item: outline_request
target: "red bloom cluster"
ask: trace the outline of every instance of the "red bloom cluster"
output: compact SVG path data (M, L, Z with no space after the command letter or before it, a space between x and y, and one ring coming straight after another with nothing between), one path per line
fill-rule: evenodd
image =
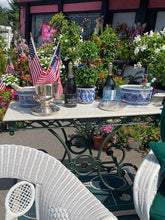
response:
M23 83L23 85L26 85L27 83L30 84L32 83L32 81L29 68L29 58L27 57L22 57L18 59L17 60L17 61L15 65L15 68L20 75L20 77Z

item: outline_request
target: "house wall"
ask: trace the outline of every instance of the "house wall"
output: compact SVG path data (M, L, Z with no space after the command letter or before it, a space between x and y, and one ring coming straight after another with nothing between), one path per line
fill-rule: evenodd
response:
M118 10L123 9L121 10L126 9L135 9L139 8L140 4L140 0L135 0L137 1L133 0L126 0L128 1L124 0L113 0L115 1L109 0L109 5L108 9L111 10Z
M45 0L47 1L39 0L19 0L19 4L21 8L20 13L21 30L24 36L28 39L29 35L28 31L34 29L33 25L37 23L32 21L38 17L36 16L43 16L48 14L53 15L61 11L65 14L72 19L76 17L76 15L82 18L84 16L90 16L94 13L93 20L98 16L103 15L104 17L105 23L108 23L114 26L117 20L121 19L120 23L127 22L130 26L137 22L146 23L148 24L148 30L154 29L156 27L162 28L162 20L160 23L158 20L163 18L164 14L159 12L165 11L165 0L104 0L69 0L71 1L65 0L61 1L57 0ZM156 24L159 23L159 25Z

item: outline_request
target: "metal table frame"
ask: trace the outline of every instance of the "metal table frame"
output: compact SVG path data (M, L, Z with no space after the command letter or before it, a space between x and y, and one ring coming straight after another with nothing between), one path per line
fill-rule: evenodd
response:
M66 108L63 106L60 107L60 111L58 113L51 116L44 116L40 117L32 115L30 109L24 109L19 107L19 103L11 103L3 120L8 123L8 129L11 135L14 135L14 132L18 130L35 129L46 129L59 140L64 147L65 151L64 155L61 161L64 162L67 157L69 162L66 165L70 170L78 176L85 176L97 173L101 181L108 189L113 190L123 191L131 187L133 183L133 179L131 177L130 179L125 187L117 188L109 184L104 178L105 173L112 173L123 178L128 174L125 171L129 168L137 170L136 165L129 163L124 163L125 151L123 147L118 145L110 144L106 151L106 155L110 157L108 161L102 161L101 157L104 145L117 130L123 125L137 124L132 120L136 117L140 117L143 123L154 123L157 125L160 119L161 110L153 105L137 107L135 106L127 106L123 109L116 111L104 111L97 108L98 103L96 100L94 103L87 105L78 104L77 108L72 109ZM112 124L115 128L105 139L97 153L94 157L93 150L92 134L96 128L100 127L112 118L111 126ZM84 128L93 132L87 137L76 134L70 137L66 133L65 129L69 127L78 128L78 124L83 124L84 120L86 122ZM112 148L116 147L123 153L119 160L114 154ZM61 129L63 136L62 138L55 129ZM148 122L148 116L151 120Z

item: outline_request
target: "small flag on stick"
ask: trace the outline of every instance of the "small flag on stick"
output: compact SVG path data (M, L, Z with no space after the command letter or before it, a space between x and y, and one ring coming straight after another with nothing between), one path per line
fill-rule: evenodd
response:
M61 59L60 52L60 45L58 42L57 48L54 54L50 64L48 68L47 72L46 74L44 70L43 73L40 77L37 82L39 84L44 84L54 82L58 82L58 93L57 97L61 96L62 92L63 94L63 89L60 77L60 63Z
M15 74L15 71L14 66L10 58L8 60L7 66L6 64L5 72L8 73L13 74L11 75Z
M0 80L0 89L5 89L6 87L4 83L3 83L1 79Z
M42 68L38 57L37 54L36 50L32 36L31 35L29 46L29 52L30 58L29 63L29 67L31 74L33 85L36 85L37 81L40 77L42 73Z

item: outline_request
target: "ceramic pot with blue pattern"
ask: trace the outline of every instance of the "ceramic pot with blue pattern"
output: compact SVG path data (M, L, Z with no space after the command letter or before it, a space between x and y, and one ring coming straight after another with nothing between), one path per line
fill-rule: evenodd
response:
M122 85L121 87L120 85L121 91L121 101L129 105L148 105L150 103L152 92L152 87L146 88L142 88L142 85Z
M35 88L36 87L30 86L26 87L22 87L22 89L21 90L17 90L19 101L19 103L20 107L27 108L31 108L40 104L38 102L34 100L33 96L36 95Z
M95 87L88 88L78 87L77 88L77 102L80 103L84 104L88 104L93 102L95 98Z

